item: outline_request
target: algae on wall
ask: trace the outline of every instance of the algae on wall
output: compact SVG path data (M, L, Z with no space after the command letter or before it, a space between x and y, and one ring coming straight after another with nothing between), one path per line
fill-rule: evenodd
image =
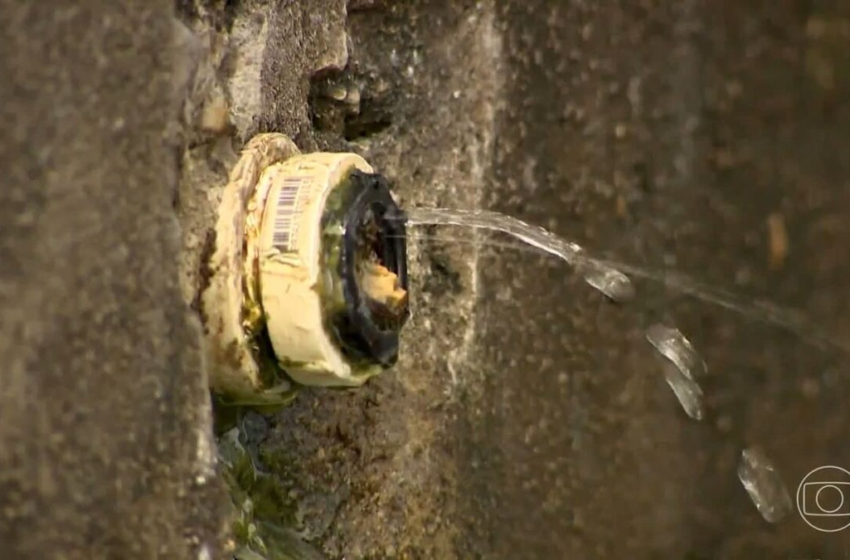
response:
M229 489L233 508L232 534L235 544L234 557L238 560L324 560L323 555L305 542L297 532L299 511L297 502L285 493L277 477L271 477L267 469L272 468L282 477L287 469L286 463L278 462L273 465L265 465L258 453L257 443L249 441L250 435L245 428L246 422L264 422L255 412L234 411L242 420L241 427L235 426L224 432L218 439L219 458L223 477Z

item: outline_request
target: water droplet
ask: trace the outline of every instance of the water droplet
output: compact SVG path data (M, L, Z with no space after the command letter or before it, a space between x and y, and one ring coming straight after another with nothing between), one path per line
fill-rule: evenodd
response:
M652 326L646 331L647 340L663 355L676 365L688 379L695 379L707 373L706 365L689 340L677 329L659 323Z
M702 420L705 414L703 402L703 393L699 385L692 380L685 377L677 367L669 362L665 362L663 368L665 379L679 401L688 416L696 420Z
M588 284L601 292L607 297L616 302L621 303L632 301L635 296L635 291L634 286L629 278L621 272L612 268L600 266L593 266L584 268L583 275L585 280Z
M665 378L688 416L697 420L703 419L704 415L703 393L696 379L699 375L704 375L707 371L706 365L689 341L682 334L679 330L660 324L655 324L646 330L646 338L666 360L663 366Z
M776 523L785 517L793 508L790 495L778 472L773 464L761 448L754 447L743 449L738 470L738 476L757 509L764 519L771 523Z

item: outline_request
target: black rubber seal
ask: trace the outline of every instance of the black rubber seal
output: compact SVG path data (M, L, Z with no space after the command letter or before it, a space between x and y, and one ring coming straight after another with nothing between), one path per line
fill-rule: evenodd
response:
M380 263L398 277L399 287L408 291L406 228L407 217L391 197L388 180L379 174L367 174L355 169L351 174L342 209L343 236L339 256L338 272L345 304L344 311L336 314L332 321L338 340L346 353L388 367L396 363L399 349L399 332L409 317L409 308L406 303L399 314L395 314L390 324L377 320L359 284L357 274L358 245L363 242L361 238L364 223L370 222L376 226L375 242L371 245Z

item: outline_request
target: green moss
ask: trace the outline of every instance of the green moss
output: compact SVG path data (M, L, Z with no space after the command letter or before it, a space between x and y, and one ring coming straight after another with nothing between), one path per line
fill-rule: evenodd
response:
M309 362L285 359L279 359L278 362L281 368L285 370L289 368L297 368L301 369L309 367Z
M234 509L232 524L232 533L237 545L235 557L239 560L323 560L322 555L300 539L293 528L297 526L297 504L285 493L275 477L259 470L252 457L243 444L242 435L238 428L230 428L218 440L219 456L223 467L223 475L229 489ZM274 472L285 471L287 467L279 459L270 466Z
M254 406L263 411L272 412L290 403L295 397L298 391L298 385L292 381L276 358L267 328L269 317L260 304L250 300L248 287L243 284L243 294L242 323L249 340L249 346L259 369L260 384L265 390L258 394L244 395L225 395L220 399L222 404L234 406ZM260 294L259 284L254 291Z
M243 408L249 408L261 414L274 414L291 403L297 395L297 389L286 393L271 391L262 392L255 395L231 396L216 395L216 400L218 404L222 409L229 408L236 410Z
M346 310L346 304L339 272L340 266L340 253L344 232L344 214L350 203L352 188L351 173L355 170L353 166L345 172L343 181L328 194L322 219L322 227L319 282L316 288L320 294L324 328L329 332L335 332L338 319ZM382 367L370 360L354 356L336 337L332 337L335 343L345 356L352 369L352 373L358 377L371 377L383 371Z
M256 408L258 412L272 413L292 402L300 389L299 385L288 376L276 357L264 323L256 332L250 333L252 353L259 369L260 384L265 390L252 394L224 394L216 396L219 405L223 407L227 406L252 407Z

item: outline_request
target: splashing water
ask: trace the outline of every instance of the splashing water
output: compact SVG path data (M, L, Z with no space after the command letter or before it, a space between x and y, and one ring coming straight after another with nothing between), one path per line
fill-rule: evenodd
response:
M850 353L850 344L824 332L798 312L782 308L771 303L742 297L732 292L703 284L683 275L667 271L652 270L622 262L594 258L587 255L582 247L575 243L560 238L543 228L531 225L513 217L487 210L467 210L440 208L412 208L407 210L408 226L447 225L468 227L506 233L522 241L532 247L561 258L580 272L587 283L614 301L623 302L632 300L635 295L635 288L626 273L633 276L659 282L672 289L705 302L714 304L747 317L765 322L787 330L797 335L803 340L821 347L828 347L844 353Z
M771 523L780 522L793 508L791 498L787 489L774 465L761 448L754 447L743 449L738 470L738 476L757 509L764 519Z
M559 238L545 229L530 225L515 218L494 212L438 208L415 208L408 211L408 224L412 226L423 225L453 225L484 229L506 233L534 247L561 258L580 272L587 283L614 301L623 302L633 300L635 293L634 287L629 278L615 268L585 256L584 251L578 244Z
M407 211L409 226L440 225L460 226L506 233L532 247L557 256L575 268L587 283L614 301L621 302L631 301L635 296L635 287L623 271L632 275L661 282L670 288L750 317L788 329L808 341L850 352L850 347L820 331L799 314L765 302L753 302L729 292L704 285L678 274L654 271L624 263L592 258L576 243L562 239L542 228L528 224L518 219L491 211L436 208L412 208ZM655 324L646 331L646 338L664 359L663 371L666 380L688 416L700 421L704 416L703 392L696 378L707 372L705 363L688 340L678 329Z
M626 274L659 282L682 293L746 316L789 330L805 341L850 354L850 345L825 333L797 312L781 308L768 302L750 300L728 291L701 284L680 274L651 270L624 263L592 258L578 244L559 238L547 230L495 212L434 208L415 208L408 211L408 224L412 226L435 225L455 225L506 233L535 248L559 257L575 268L588 284L616 302L631 301L635 296L634 286ZM645 331L646 339L662 357L665 379L688 416L699 421L705 417L704 396L698 379L707 373L707 366L690 342L677 328L655 323ZM759 447L750 447L742 451L737 475L761 516L770 523L780 522L793 508L790 495L773 463Z
M625 302L634 300L635 290L629 278L615 267L586 256L584 249L577 244L560 238L543 228L532 226L514 218L493 212L443 209L416 208L408 212L408 223L413 226L420 225L456 225L503 232L511 235L534 247L559 257L577 269L587 283L614 301ZM646 332L647 338L660 354L666 358L664 368L665 378L687 414L692 418L700 420L704 417L703 394L694 376L705 371L705 364L688 341L678 330L656 324Z
M707 373L707 366L686 337L677 329L660 324L656 324L647 329L645 336L652 346L665 358L664 369L665 378L685 411L692 419L702 420L704 416L703 393L696 378Z

